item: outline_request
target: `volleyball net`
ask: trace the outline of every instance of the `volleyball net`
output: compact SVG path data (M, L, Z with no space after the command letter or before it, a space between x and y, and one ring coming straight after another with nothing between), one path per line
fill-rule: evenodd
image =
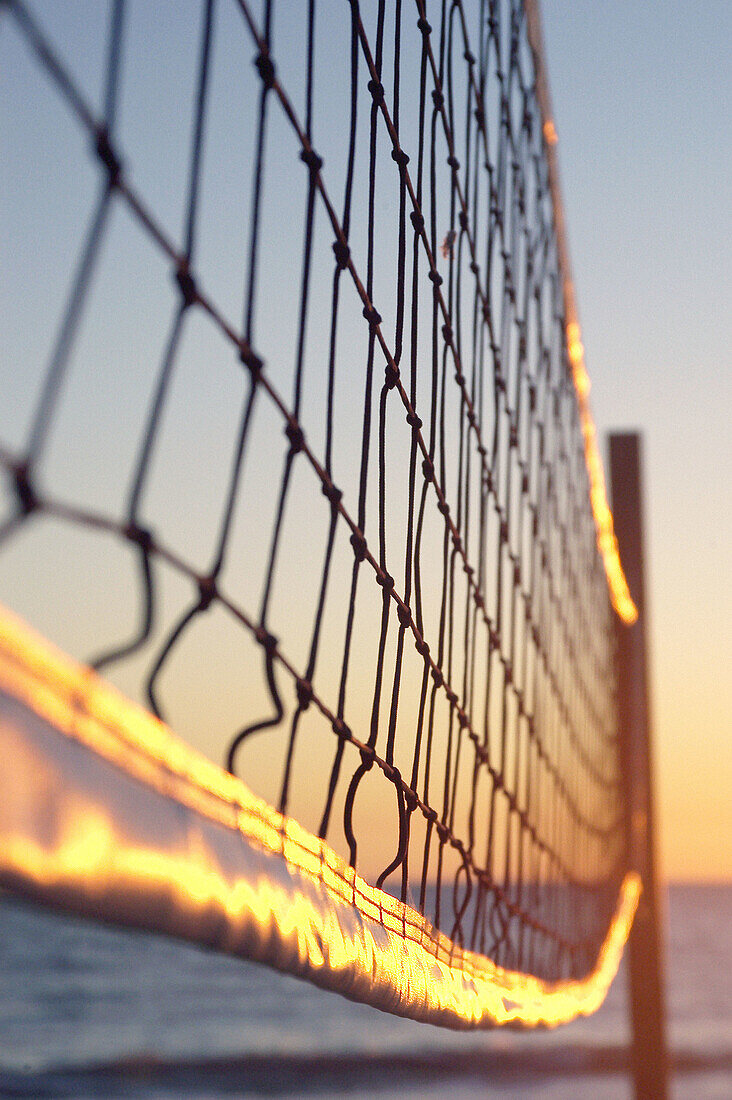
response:
M164 9L115 2L79 10L10 1L0 11L7 237L18 277L3 288L5 401L0 416L0 598L14 610L0 619L0 729L5 759L0 882L40 899L103 918L159 929L255 958L381 1008L453 1026L558 1023L597 1007L617 966L639 890L627 867L615 665L614 615L635 616L619 563L591 416L558 190L554 133L535 4L512 2L281 4L205 0Z

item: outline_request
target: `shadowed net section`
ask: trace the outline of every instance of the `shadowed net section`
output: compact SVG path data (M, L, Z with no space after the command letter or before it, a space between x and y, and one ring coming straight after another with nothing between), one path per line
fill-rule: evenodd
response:
M625 866L611 603L590 500L585 410L575 391L578 332L571 327L542 110L524 5L516 2L188 3L166 10L117 2L72 15L62 6L11 2L0 13L4 148L17 282L2 289L6 348L0 433L0 597L61 647L90 665L239 777L284 818L294 818L370 883L413 909L456 948L548 982L582 979L593 971L616 910Z

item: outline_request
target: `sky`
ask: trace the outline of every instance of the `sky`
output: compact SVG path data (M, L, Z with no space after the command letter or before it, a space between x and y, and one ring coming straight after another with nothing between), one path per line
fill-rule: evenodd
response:
M732 6L725 0L592 3L588 0L543 0L542 11L569 238L595 418L601 432L629 428L643 433L653 729L661 868L672 879L729 879L732 875L732 437L732 137L730 133Z
M730 557L732 538L730 411L730 191L732 144L728 133L732 7L724 0L703 3L545 0L542 8L568 232L594 415L600 431L637 428L644 438L650 650L661 868L668 879L732 878L732 705ZM14 289L5 288L5 403L0 412L0 440L16 446L27 430L31 394L36 392L97 188L97 167L80 132L4 26L0 38L0 92L14 109L0 116L7 152L0 165L0 188L8 198L2 230L17 273ZM111 219L60 416L64 451L49 439L56 488L99 508L111 499L119 469L135 460L136 437L130 430L151 395L150 349L162 350L177 297L168 269L135 224L118 208ZM162 524L161 536L202 564L209 559L231 444L246 393L240 371L231 372L231 349L194 317L188 326L153 479L146 488L145 507ZM195 63L201 4L190 3L174 9L131 5L133 42L119 110L120 146L129 150L132 177L170 237L177 239L183 218L191 72ZM21 611L77 656L94 656L96 635L111 637L134 628L136 579L127 552L106 543L89 558L84 533L56 529L5 554L0 598L18 597ZM207 139L197 268L206 287L237 327L240 323L243 243L249 204L251 148L231 138L258 91L257 76L237 51L252 48L238 24L218 38L213 94L233 105L233 115L213 115ZM254 646L212 614L199 628L205 650L211 622L222 628L224 641L207 673L216 703L212 713L195 709L200 649L179 646L171 725L198 728L200 746L217 756L243 697L267 707L260 680L240 675L256 655ZM106 7L94 2L66 6L35 4L93 103L100 101ZM262 271L258 331L293 345L299 270L274 246ZM270 166L291 188L297 218L304 206L303 176L291 173L291 134L278 143L275 116ZM336 148L348 140L335 97L316 101L316 135ZM244 496L270 508L270 469L245 468ZM314 310L327 308L332 257L327 237L318 240L328 273L314 282ZM322 531L305 544L303 521L288 530L289 545L314 560L323 550ZM318 595L298 573L297 556L282 556L282 568L306 605ZM172 614L188 597L178 578L161 576L162 605ZM295 485L295 517L311 514L325 505L304 483ZM280 437L281 423L262 414L255 426L255 445ZM303 415L317 433L323 393L307 390ZM296 57L299 31L280 20L277 47ZM333 81L347 87L344 50L329 50ZM344 415L337 444L346 448L359 425ZM339 469L345 493L355 493L355 466ZM237 523L235 541L272 526ZM323 358L322 334L313 333L307 354ZM204 379L221 378L199 402L202 363ZM336 591L348 592L348 570L333 579ZM45 595L50 582L56 602L52 620ZM292 660L304 667L307 637ZM258 563L265 561L266 542L253 546ZM80 626L77 613L82 605L93 613ZM44 301L42 315L28 310L33 301ZM364 328L353 306L353 333ZM205 495L188 493L193 484L206 485ZM367 689L353 705L368 708ZM339 161L325 150L329 172ZM51 180L55 205L45 201ZM343 18L332 36L347 32ZM113 401L99 402L105 386Z

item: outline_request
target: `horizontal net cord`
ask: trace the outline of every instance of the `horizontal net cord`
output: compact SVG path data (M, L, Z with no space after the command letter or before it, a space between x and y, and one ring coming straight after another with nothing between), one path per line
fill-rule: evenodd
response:
M561 265L546 199L551 189L537 143L531 72L514 61L524 29L521 4L479 4L488 37L470 54L465 4L452 4L430 28L423 5L351 5L351 120L343 213L337 211L318 132L316 4L309 4L303 46L307 74L304 110L297 109L275 44L278 4L266 3L258 23L249 4L202 3L199 54L192 73L193 107L181 243L166 227L140 185L134 185L134 154L118 133L116 101L125 70L122 0L112 4L103 114L97 114L37 20L19 1L5 7L93 146L100 184L44 391L25 444L0 447L12 504L0 538L11 553L45 523L116 536L134 552L139 568L140 623L128 641L97 645L93 663L106 671L151 649L143 693L155 714L164 714L168 672L206 612L220 610L242 626L257 646L266 698L237 716L239 731L228 744L228 767L244 772L276 736L285 738L284 767L270 803L289 813L302 783L298 753L310 751L314 715L321 719L333 758L326 797L312 811L311 832L339 841L355 868L369 848L355 825L363 786L378 773L398 823L392 852L370 876L426 911L432 882L438 883L433 920L457 943L491 953L510 970L535 965L546 978L590 971L615 906L623 868L622 807L613 701L612 645L589 528L587 473L579 468L583 425L564 366L565 323L553 265ZM67 380L73 376L83 302L97 280L108 225L122 207L173 269L178 298L139 446L123 511L85 506L54 487L46 459ZM243 409L211 566L201 568L146 513L146 493L181 353L199 316L222 336L245 383ZM258 79L253 98L253 185L242 327L231 324L199 264L207 101L217 66L216 21L233 8L249 30ZM259 224L268 200L268 136L275 110L286 120L297 170L308 191L300 247L291 245L287 260L301 268L290 397L277 371L270 333L258 321L264 274L277 249ZM230 566L243 459L264 400L276 411L286 437L279 481L266 486L276 504L258 595L242 597ZM322 562L305 561L318 593L305 656L275 611L295 478L305 467L328 504ZM368 352L350 373L365 390L360 476L350 493L338 473L337 410L339 300L354 293L368 333ZM324 210L332 234L329 379L324 446L317 417L307 426L307 334L313 327L315 229ZM323 636L343 532L353 580L342 604L343 646L339 682L325 684ZM382 623L372 652L373 700L358 711L351 702L361 600L367 580ZM399 181L398 214L389 228L398 254L396 288L380 281L377 269L379 188L385 172L379 140ZM399 40L416 23L422 68L421 127L411 140L404 123L408 97L400 92ZM488 169L488 206L478 202L478 146L488 159L492 130L478 105L494 64L505 100L495 165ZM365 159L370 160L366 242L356 248L356 206L348 191ZM451 65L465 45L468 138L459 137ZM172 617L161 612L164 569L192 587ZM395 538L387 505L399 477L408 502L406 528ZM396 411L408 429L403 467L388 464ZM529 298L538 294L536 351L527 356ZM393 59L384 45L393 11L398 13ZM457 415L448 432L445 410L453 380ZM512 124L510 97L522 102L527 122ZM417 654L415 683L408 689L401 669ZM489 209L488 245L480 256L481 216ZM441 185L449 196L450 214L437 214ZM441 526L425 551L430 514ZM429 621L430 586L438 593L438 613ZM477 811L487 785L491 798L484 820ZM448 175L438 178L442 143L448 158ZM386 92L386 68L394 63L394 90ZM393 567L404 539L404 573ZM536 189L537 226L528 224ZM438 575L427 579L427 551ZM516 237L529 241L522 261Z
M0 738L6 763L0 812L0 885L85 915L172 934L233 954L243 954L385 1011L454 1028L555 1026L596 1010L616 972L641 889L637 875L625 876L615 913L592 973L584 979L551 983L508 970L451 942L415 911L363 881L322 841L254 796L241 781L213 765L140 708L133 705L93 672L70 661L4 609L0 609Z

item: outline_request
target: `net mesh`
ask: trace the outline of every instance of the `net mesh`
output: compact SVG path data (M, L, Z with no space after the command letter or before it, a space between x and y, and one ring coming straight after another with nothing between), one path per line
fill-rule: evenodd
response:
M416 908L456 943L508 967L551 980L584 976L592 969L615 907L624 865L612 612L592 514L581 421L567 353L565 311L542 119L522 2L284 4L204 1L155 12L119 1L80 12L10 1L0 15L6 192L14 204L9 234L19 279L2 290L6 347L0 432L0 595L70 651L93 664L344 855L368 880Z

